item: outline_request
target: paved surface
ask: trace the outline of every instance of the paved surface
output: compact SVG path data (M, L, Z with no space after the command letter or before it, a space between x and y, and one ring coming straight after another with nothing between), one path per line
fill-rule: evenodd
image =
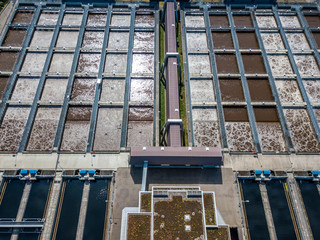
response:
M43 231L41 236L41 240L45 240L50 239L54 225L55 218L60 195L60 192L62 184L62 172L57 172L52 186L50 198L47 210L46 219L46 220Z
M267 191L265 183L260 183L259 186L261 194L262 200L263 205L266 217L266 219L269 231L270 237L271 240L277 240L277 236L276 234L275 227L273 219L270 205Z
M292 173L288 173L288 185L290 193L292 200L292 204L295 211L297 223L300 228L301 231L300 231L302 239L313 239L311 229L310 227L307 219L303 201L299 191L296 184L296 181Z
M88 182L85 182L83 190L82 199L79 216L78 223L77 231L76 236L76 240L82 240L83 238L84 229L86 216L88 203L90 188L90 182L86 181Z

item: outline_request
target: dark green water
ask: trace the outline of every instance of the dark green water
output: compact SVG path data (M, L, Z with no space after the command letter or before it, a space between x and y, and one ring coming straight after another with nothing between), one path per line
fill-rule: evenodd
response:
M70 180L66 182L66 187L62 206L56 238L56 240L65 240L63 239L70 240L75 239L77 230L78 220L80 209L83 190L84 183L78 180Z
M266 183L269 201L271 209L276 232L278 239L290 239L292 240L297 239L295 233L294 228L286 198L282 182L275 180Z
M84 239L89 240L94 240L103 239L104 225L105 222L106 204L108 189L108 180L99 180L94 182L90 182L90 189L88 205L84 233Z
M320 223L319 219L320 209L320 196L316 185L312 182L304 181L300 181L298 180L299 185L302 196L307 213L311 228L314 239L320 239Z
M23 192L25 184L25 182L20 180L9 180L4 195L3 199L0 206L0 218L16 218L17 213L19 208L20 202Z
M44 213L44 210L46 205L47 197L49 192L49 188L51 183L51 180L39 180L41 181L36 181L32 183L31 191L30 194L26 208L24 215L24 218L42 218Z
M259 186L257 182L249 180L240 180L241 185L242 187L244 200L249 202L245 202L245 206L247 217L251 239L256 240L269 240L269 232L267 226L263 205L260 192Z

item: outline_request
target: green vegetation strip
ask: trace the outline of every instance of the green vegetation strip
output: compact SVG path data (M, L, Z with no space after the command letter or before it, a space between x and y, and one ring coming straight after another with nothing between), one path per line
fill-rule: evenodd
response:
M3 0L5 1L0 1L0 12L8 2L8 0Z
M135 215L131 214L128 218L128 219L127 240L135 240L141 239L149 240L150 238L151 224L151 216L149 215Z
M226 227L221 227L219 228L207 228L207 240L229 240L229 235L228 228Z
M215 212L213 198L213 194L209 193L204 193L206 194L203 194L204 201L205 215L206 225L216 225Z
M151 212L151 197L152 197L151 193L141 193L141 210L139 211L144 212Z

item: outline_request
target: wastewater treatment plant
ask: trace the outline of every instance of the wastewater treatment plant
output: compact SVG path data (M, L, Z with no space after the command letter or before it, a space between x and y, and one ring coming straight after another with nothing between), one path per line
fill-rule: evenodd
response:
M320 7L318 0L227 0L153 1L51 0L47 1L23 0L8 0L1 5L0 20L0 240L270 240L320 240Z

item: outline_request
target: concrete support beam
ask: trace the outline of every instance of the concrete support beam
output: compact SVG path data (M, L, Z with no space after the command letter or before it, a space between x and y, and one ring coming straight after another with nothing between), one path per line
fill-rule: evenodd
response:
M87 211L88 203L90 188L90 182L88 181L86 181L84 185L83 191L81 204L79 216L78 223L77 231L76 236L76 240L82 240L84 231L86 217Z
M26 207L29 197L32 185L32 183L30 182L26 182L23 193L20 204L18 212L16 218L16 222L21 222L23 218ZM15 228L11 236L11 240L17 240L18 238L20 229L19 228Z
M267 191L265 183L260 183L259 186L261 194L262 201L265 213L267 223L270 237L271 240L277 240L277 236L276 234L275 227L273 219L270 205Z
M62 184L62 172L57 172L55 178L53 182L48 205L47 210L46 216L46 220L42 234L40 239L43 240L51 239L51 237L53 229L56 216L57 209L59 201L61 188Z
M291 196L292 204L295 213L296 219L299 229L300 234L302 239L313 239L312 234L312 233L308 220L306 212L302 198L300 192L297 187L295 177L294 179L293 173L287 173L288 179L287 181L290 195Z

